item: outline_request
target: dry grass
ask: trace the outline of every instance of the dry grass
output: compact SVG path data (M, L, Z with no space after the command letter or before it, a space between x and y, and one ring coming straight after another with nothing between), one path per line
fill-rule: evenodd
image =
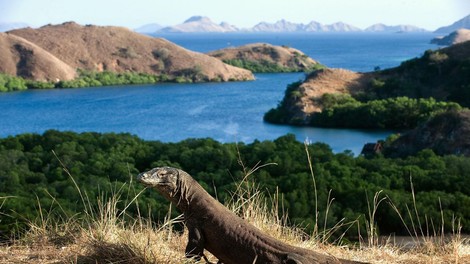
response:
M39 221L31 221L29 230L20 240L12 241L8 244L0 245L0 263L61 263L84 264L111 263L134 264L167 263L194 263L184 258L184 250L186 245L187 233L175 232L173 227L181 218L167 219L163 224L157 224L143 217L131 218L125 213L128 205L135 202L135 197L123 208L118 208L118 204L123 200L121 196L133 188L132 180L130 186L111 191L109 195L98 198L98 207L92 207L85 193L83 198L87 208L83 213L66 219L52 220L49 214L41 212ZM389 198L381 198L378 192L371 202L369 216L367 224L368 234L367 242L354 247L338 244L331 244L327 242L330 235L338 230L338 226L359 225L359 220L348 224L341 222L335 227L317 227L314 234L307 235L299 228L286 226L287 218L278 216L279 207L277 193L271 197L265 196L248 177L264 166L255 166L248 171L240 160L246 176L240 183L228 207L263 231L287 243L323 252L337 257L374 263L470 263L470 244L468 238L462 238L458 222L452 236L448 236L438 233L431 236L425 235L411 236L411 247L395 238L381 239L376 235L374 217L376 207ZM216 262L215 258L207 254L210 261Z
M0 246L0 263L75 263L80 264L113 263L185 263L189 262L184 257L184 250L186 243L186 232L181 234L172 230L172 220L158 226L153 226L148 220L140 219L131 225L122 217L108 218L110 214L119 215L115 212L101 212L108 215L90 220L89 224L81 225L74 221L62 224L45 226L38 226L32 225L30 230L21 240L15 241L10 245ZM421 244L411 249L405 249L402 245L394 246L393 238L383 245L364 246L360 248L352 248L324 243L315 238L307 239L301 229L284 226L284 220L271 210L260 192L254 192L249 201L242 204L234 204L230 207L235 209L259 228L279 239L291 244L320 251L343 258L365 261L373 263L470 263L470 243L457 235L448 240L443 242L439 239L423 239ZM116 200L111 198L103 207L113 208ZM209 257L212 261L216 259Z

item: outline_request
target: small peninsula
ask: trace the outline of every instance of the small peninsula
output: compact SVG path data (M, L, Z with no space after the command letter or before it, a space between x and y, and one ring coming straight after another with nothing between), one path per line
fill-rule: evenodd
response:
M309 57L301 51L287 46L277 46L265 43L255 43L237 47L228 48L210 52L207 54L219 59L228 64L238 67L244 68L256 73L277 72L308 72L325 67L318 62Z
M420 58L411 59L394 68L365 73L359 73L341 69L324 69L312 73L302 82L292 84L287 88L284 98L277 108L270 110L265 116L265 121L284 124L332 127L377 128L413 128L418 123L438 112L450 110L458 110L461 106L466 107L470 106L470 68L468 62L470 55L470 42L468 41L435 51L429 50ZM406 113L410 111L405 119L399 119L397 114ZM352 113L360 117L353 119ZM371 121L372 114L376 115Z

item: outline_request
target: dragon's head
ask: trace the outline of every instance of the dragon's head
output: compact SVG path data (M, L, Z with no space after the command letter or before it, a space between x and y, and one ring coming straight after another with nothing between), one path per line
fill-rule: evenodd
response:
M162 194L166 196L167 195L170 197L174 196L178 189L178 185L180 173L178 169L169 167L159 167L151 169L150 171L141 173L137 176L137 180L143 184L148 187L154 188Z

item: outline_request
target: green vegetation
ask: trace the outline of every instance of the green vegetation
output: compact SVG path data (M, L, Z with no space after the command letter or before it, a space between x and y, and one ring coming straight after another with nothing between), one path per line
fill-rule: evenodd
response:
M274 62L271 62L266 60L256 61L240 59L232 59L228 60L223 60L223 62L233 66L246 69L256 73L262 73L285 72L296 72L300 70L296 69L295 69L282 66Z
M22 90L23 90L27 89L25 80L21 78L18 78L3 74L0 73L0 91L3 92Z
M222 144L210 139L190 139L175 143L163 143L156 141L145 141L128 134L113 134L60 132L52 130L41 134L26 134L0 139L0 197L4 198L0 210L0 231L8 237L10 231L25 229L27 220L40 218L40 208L47 210L50 218L72 219L76 212L81 212L90 205L80 202L82 195L92 202L94 197L102 197L102 191L112 189L119 190L133 180L137 173L156 166L170 165L184 169L192 175L213 195L223 202L229 200L237 185L245 175L239 164L239 156L248 167L260 163L277 163L259 170L252 176L261 189L273 194L279 192L280 213L288 212L291 223L309 228L315 226L315 193L304 144L297 141L292 134L271 141L255 142L248 144L238 143ZM375 193L383 190L382 195L389 197L398 208L408 223L410 219L407 208L413 208L413 200L410 178L412 179L420 221L424 230L431 220L436 227L443 225L448 230L452 230L453 219L460 219L464 233L470 232L470 158L455 156L437 156L429 149L404 159L392 159L379 156L368 159L361 157L354 157L348 152L336 154L325 144L315 143L307 146L312 162L318 196L319 226L331 227L343 218L350 222L359 219L363 223L368 210L368 202ZM155 192L144 192L138 199L140 215L162 220L168 211L168 202ZM383 202L379 207L375 216L381 234L392 232L406 234L402 221L392 207ZM357 234L357 227L363 228L363 224L352 226L348 233L352 238ZM126 209L126 214L137 214L137 208L134 204ZM330 198L334 199L325 218L327 203ZM129 197L134 197L141 189L129 191ZM120 208L129 203L126 199L119 200Z
M139 73L133 73L129 72L123 73L116 73L108 71L99 72L85 71L79 70L79 77L73 80L67 81L61 81L56 84L56 88L76 88L96 86L124 85L137 84L147 84L156 83L161 81L160 77L154 75Z
M292 118L292 113L289 111L290 109L289 105L296 101L301 95L298 89L302 83L302 81L298 81L288 85L284 95L283 100L279 103L277 107L269 110L264 116L264 121L277 124L302 124L302 120L297 120L294 118Z
M0 92L21 91L21 90L32 89L43 89L54 88L54 84L53 83L33 81L29 80L26 80L20 77L16 77L0 73Z
M264 116L265 121L278 124L287 123L294 125L310 125L318 127L355 128L380 129L384 128L393 129L407 129L416 127L419 124L428 120L437 114L449 111L458 111L463 108L457 103L451 102L438 102L433 98L426 98L416 99L405 97L398 97L362 102L355 99L351 96L346 94L324 94L320 100L322 108L322 112L312 114L309 118L310 122L305 123L305 119L295 118L288 112L288 106L292 101L296 101L301 95L298 91L298 87L303 83L297 82L288 86L286 90L284 98L277 107L270 110Z
M322 112L313 114L310 125L322 127L366 128L380 128L407 129L416 127L419 123L424 122L436 114L448 111L457 111L462 109L457 103L447 102L437 102L434 98L420 99L414 99L406 97L400 97L368 101L364 103L358 101L348 95L342 95L324 94L321 100L323 105Z
M370 86L365 92L359 100L365 100L384 99L392 97L406 96L412 98L434 97L437 101L450 101L455 102L464 107L470 107L470 58L466 54L470 48L470 43L462 43L462 45L456 45L450 48L436 51L428 50L422 57L404 61L399 67L386 70L380 71L376 78L372 80ZM451 56L453 50L461 50L461 54Z
M233 66L243 68L251 71L255 73L271 73L294 72L309 72L324 68L324 65L317 64L313 67L307 69L303 69L299 67L288 67L280 65L275 62L273 62L266 60L262 60L258 61L242 59L231 59L229 60L223 60L223 62Z
M98 72L92 71L78 70L79 77L73 80L65 81L60 81L56 83L26 80L24 78L11 76L0 73L0 92L5 92L32 89L72 88L119 85L150 84L162 82L170 82L185 83L209 81L221 81L220 77L213 80L207 79L199 66L194 66L196 67L181 70L181 71L172 75L164 74L155 75L143 73L132 73L134 72L117 73L108 71Z

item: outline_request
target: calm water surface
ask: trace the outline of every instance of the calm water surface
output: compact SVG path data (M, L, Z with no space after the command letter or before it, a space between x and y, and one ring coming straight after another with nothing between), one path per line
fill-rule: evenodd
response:
M165 142L175 142L190 138L213 138L221 142L233 142L240 141L249 143L255 140L272 140L288 133L295 134L299 141L326 142L337 152L351 150L358 155L364 143L382 139L389 135L390 131L322 129L273 125L262 122L264 113L277 105L282 98L287 85L304 78L304 74L257 74L256 81L246 82L191 84L168 84L107 87L0 93L0 138L23 133L41 133L49 129L67 130L79 132L91 131L102 132L129 132L147 140L159 140ZM174 34L167 38L189 49L203 52L229 46L257 42L268 42L279 45L288 45L301 49L314 58L331 67L341 67L359 71L368 71L377 66L384 68L398 65L402 60L418 56L426 50L434 47L429 44L430 34L392 34L373 37L365 35L311 35L303 37L299 35L239 35L235 34L201 35L182 35Z
M203 84L168 84L137 86L123 86L77 89L17 92L0 94L1 137L30 132L41 133L48 129L68 130L80 132L90 131L105 132L129 132L147 140L158 140L166 142L175 142L188 138L201 138L210 137L222 142L233 142L237 141L250 142L254 140L270 140L292 132L301 141L305 140L327 142L335 151L352 150L358 153L364 143L386 137L389 131L369 131L305 128L273 125L262 122L263 114L281 100L286 85L301 78L303 74L260 74L256 81L245 82Z

